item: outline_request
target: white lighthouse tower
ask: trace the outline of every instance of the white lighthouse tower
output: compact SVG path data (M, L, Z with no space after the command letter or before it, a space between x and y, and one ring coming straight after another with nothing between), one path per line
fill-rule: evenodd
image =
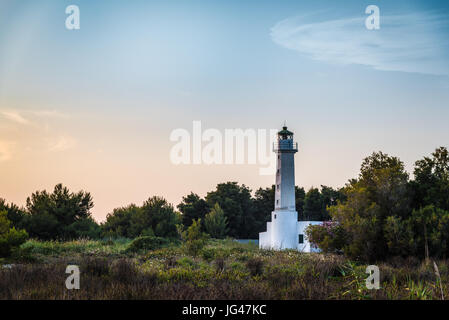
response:
M293 139L293 133L284 126L282 130L278 132L278 138L273 147L273 151L277 154L277 161L274 210L271 215L271 222L267 222L267 231L259 234L259 248L282 250L283 249L295 249L308 252L313 251L304 233L305 228L311 224L317 224L322 223L317 221L298 221L298 214L296 210L295 191L294 155L298 150L298 144Z

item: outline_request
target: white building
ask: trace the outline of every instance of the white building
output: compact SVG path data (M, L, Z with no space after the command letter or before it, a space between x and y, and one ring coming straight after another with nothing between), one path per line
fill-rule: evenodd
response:
M277 154L277 164L275 194L275 203L274 210L271 215L271 222L267 222L267 231L259 234L259 248L282 250L283 249L296 249L305 252L309 252L318 251L318 249L312 248L305 234L305 229L312 224L320 224L320 221L298 221L298 214L296 210L295 193L294 155L298 150L298 144L293 141L293 133L287 130L285 125L282 130L278 132L278 140L274 145L273 151Z

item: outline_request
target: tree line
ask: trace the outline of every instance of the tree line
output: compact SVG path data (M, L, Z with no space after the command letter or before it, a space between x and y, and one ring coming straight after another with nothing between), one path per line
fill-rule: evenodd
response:
M219 184L203 198L193 192L183 197L176 209L162 197L152 196L140 205L132 204L115 209L107 215L106 221L100 224L93 219L91 211L94 205L91 194L85 191L73 192L61 184L56 185L51 193L45 190L34 192L27 200L24 209L0 199L0 212L4 211L12 226L19 230L26 230L30 237L45 240L59 239L68 240L82 237L95 239L103 237L120 237L135 238L139 236L154 236L170 238L178 237L181 229L189 227L194 220L200 220L203 230L215 238L233 237L238 238L257 238L259 232L263 231L274 207L274 185L268 188L260 188L253 193L246 185L240 185L236 182L228 182ZM327 208L343 197L342 192L322 185L321 189L312 188L307 192L302 188L296 187L296 201L300 219L307 220L325 220L330 218Z
M449 157L447 148L441 147L429 156L415 162L412 179L405 170L404 164L399 158L377 151L362 161L359 177L350 180L342 189L336 189L325 186L310 189L306 192L304 188L296 187L296 207L300 220L314 220L327 221L324 225L309 228L308 235L312 242L324 251L342 253L354 258L368 261L386 258L392 256L446 257L449 250ZM26 206L21 208L0 198L0 223L0 230L25 230L30 237L46 240L54 239L65 240L80 238L125 237L153 236L168 238L179 238L187 228L193 225L215 238L231 237L258 239L258 233L264 231L274 206L274 186L257 189L254 193L247 186L233 182L219 183L216 188L202 197L192 192L183 198L176 208L162 197L154 196L149 198L140 205L132 204L115 209L107 215L106 221L100 224L93 219L91 211L94 205L91 194L85 191L73 192L61 184L56 185L52 192L36 191L26 201ZM23 238L23 233L19 234L10 231L9 237ZM0 234L0 247L3 240L4 235Z

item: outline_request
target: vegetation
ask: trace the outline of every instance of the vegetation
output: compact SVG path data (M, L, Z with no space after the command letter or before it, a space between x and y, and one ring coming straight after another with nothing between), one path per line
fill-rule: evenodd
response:
M185 196L177 207L178 211L164 198L156 196L150 197L141 205L132 204L114 209L107 216L105 222L100 225L92 218L91 210L94 204L90 193L82 191L72 192L61 184L56 185L52 193L45 191L37 191L28 198L26 208L21 208L0 198L0 210L6 210L9 219L15 228L26 230L32 238L44 240L69 240L82 238L97 239L106 237L121 238L134 238L142 236L153 236L173 239L180 238L179 229L187 228L196 220L201 219L201 230L216 238L232 237L237 238L257 238L259 232L264 231L274 206L274 186L265 189L259 188L253 197L249 188L236 182L217 184L216 190L209 192L204 199L193 193ZM342 192L322 185L321 190L313 188L306 193L303 188L296 187L297 208L301 220L329 220L328 207L344 197Z
M209 210L209 206L205 200L200 198L197 194L192 193L184 197L183 196L181 203L177 207L180 212L181 212L182 216L182 221L183 225L187 227L191 225L194 220L199 219L203 219Z
M138 252L143 250L145 251L159 249L166 246L171 242L165 238L152 236L140 236L142 237L135 238L129 245L127 249L128 252Z
M204 229L210 236L214 238L221 239L225 238L227 231L227 219L224 212L221 208L217 202L213 209L205 216L204 221Z
M0 211L0 257L6 257L10 256L13 250L18 248L28 238L28 234L23 230L16 230L14 227L10 228L11 223L7 217L7 211Z
M308 254L290 250L284 251L259 250L255 245L238 243L231 240L207 240L197 256L189 254L181 243L171 243L159 249L132 252L128 250L131 240L119 239L115 240L38 241L30 240L20 247L30 256L26 260L9 258L1 263L11 263L8 267L0 268L0 299L232 299L237 300L246 299L438 299L449 296L449 260L436 260L440 276L435 275L433 266L412 258L404 259L398 258L379 263L381 285L379 290L368 290L365 285L367 265L349 260L340 255L328 254ZM79 290L67 290L64 285L68 275L64 272L68 264L79 265L81 273L81 286ZM33 263L29 263L30 257L34 257Z
M155 196L150 198L139 207L133 204L123 208L115 209L112 214L108 214L106 221L103 226L104 236L117 237L127 237L132 238L140 236L152 236L174 238L178 236L176 225L180 223L181 218L175 211L172 205L167 202L164 198Z
M192 224L188 227L186 231L182 232L182 237L185 242L185 246L186 250L190 255L197 256L206 243L208 236L207 234L201 231L201 219L193 220Z
M403 163L398 158L389 156L381 152L373 154L363 161L359 177L350 181L343 190L345 201L338 200L336 205L327 208L334 223L331 227L327 225L310 227L308 231L309 239L326 252L342 252L351 259L369 262L383 260L396 256L406 257L411 256L428 259L432 257L437 258L446 258L449 252L449 213L447 205L449 185L449 157L446 148L438 148L432 156L416 162L414 172L415 180L410 181Z
M248 187L233 182L221 183L203 199L194 193L187 195L177 207L178 211L162 197L151 197L140 206L134 204L114 209L100 226L92 217L93 199L87 191L72 192L59 183L52 192L37 191L28 198L24 209L0 199L0 298L89 298L242 299L435 299L448 296L449 255L449 155L446 148L438 148L432 155L416 162L412 179L400 159L380 152L374 153L363 161L359 176L338 190L324 186L306 191L296 186L296 205L300 220L325 220L323 224L309 227L306 235L323 252L319 254L308 254L292 251L275 252L237 243L229 238L257 238L257 233L264 230L274 205L274 187L257 189L253 195ZM69 293L60 287L65 278L64 268L68 263L80 265L87 285L79 291ZM376 264L381 270L381 289L369 291L364 284L366 264Z

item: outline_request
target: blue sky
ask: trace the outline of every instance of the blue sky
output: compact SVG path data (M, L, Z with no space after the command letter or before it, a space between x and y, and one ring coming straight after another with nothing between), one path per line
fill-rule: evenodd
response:
M182 196L193 190L202 195L221 181L234 180L254 187L272 185L274 177L257 175L258 166L190 166L172 167L168 161L170 132L177 128L191 128L193 120L201 120L206 128L277 128L286 120L300 142L300 151L297 155L297 184L307 188L324 184L338 187L357 174L362 159L373 151L382 150L402 158L410 171L414 161L427 155L440 145L448 146L449 88L449 3L445 1L128 1L121 0L105 1L4 1L0 3L0 168L0 174L7 178L0 185L0 196L20 204L31 192L63 182L71 187L90 190L96 200L96 215L100 220L115 206L142 201L151 194L161 194L176 204ZM81 13L81 29L75 32L65 29L65 7L71 4L79 5ZM370 3L380 7L381 30L368 31L365 27L365 9Z

